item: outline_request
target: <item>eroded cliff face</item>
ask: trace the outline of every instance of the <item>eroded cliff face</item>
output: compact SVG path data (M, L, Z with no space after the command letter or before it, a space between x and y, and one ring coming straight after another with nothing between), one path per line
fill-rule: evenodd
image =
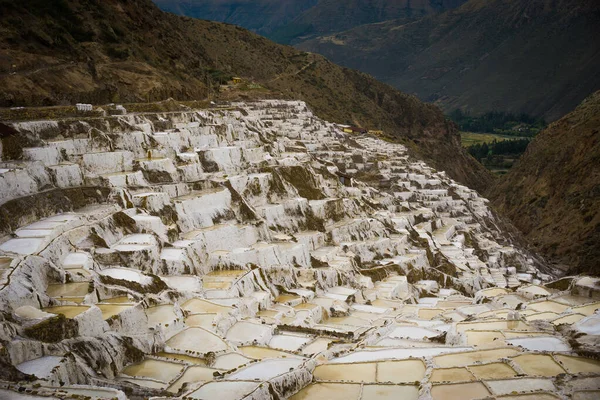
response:
M351 398L444 398L450 393L483 397L534 391L538 395L556 393L565 398L585 389L599 389L600 363L590 358L598 349L600 290L597 280L580 276L555 282L541 259L523 248L482 196L407 154L407 148L369 135L347 135L337 125L318 119L304 102L272 100L210 109L51 121L13 122L6 126L28 140L25 147L12 147L21 160L3 159L0 171L2 234L0 241L0 361L3 368L1 395L20 398L33 395L101 398L156 397L273 399L292 396L322 398L333 391Z
M534 139L519 162L488 194L496 206L513 220L515 224L541 252L546 254L564 268L574 273L587 273L600 274L599 264L600 256L600 191L600 92L596 92L582 103L576 110L551 125Z

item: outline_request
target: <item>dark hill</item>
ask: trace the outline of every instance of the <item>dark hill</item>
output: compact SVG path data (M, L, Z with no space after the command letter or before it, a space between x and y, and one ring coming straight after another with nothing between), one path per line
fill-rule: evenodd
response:
M200 1L188 0L153 0L157 5L166 11L197 18L229 23L244 27L278 42L286 44L299 42L315 36L343 31L361 25L395 19L410 21L435 13L459 6L467 0L284 0L204 0Z
M318 115L332 121L347 122L366 127L384 129L388 136L400 140L458 180L483 191L492 180L487 171L462 150L455 126L446 121L439 109L400 92L362 73L339 67L322 57L277 44L239 27L178 16L163 12L148 0L0 0L0 107L66 104L78 102L93 103L155 101L171 97L180 100L205 98L209 87L214 88L223 77L237 75L256 82L278 95L307 101Z
M573 268L571 272L600 274L600 91L590 96L574 111L548 127L535 138L518 164L490 191L489 196L498 208L512 218L515 225L544 253L559 263Z
M322 54L337 63L364 71L406 92L415 94L424 101L435 102L447 112L458 108L477 114L492 111L525 113L552 121L572 110L589 94L600 88L600 17L600 2L593 0L470 0L459 8L408 23L402 20L362 26L337 34L323 37L300 44L300 48Z
M288 23L304 12L317 4L319 0L203 0L199 1L191 0L152 0L163 10L177 14L196 18L221 22L238 25L269 38L274 31Z

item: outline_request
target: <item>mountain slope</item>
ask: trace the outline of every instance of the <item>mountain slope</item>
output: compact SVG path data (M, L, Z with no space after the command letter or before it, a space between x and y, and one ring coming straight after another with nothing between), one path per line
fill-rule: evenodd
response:
M401 20L407 22L419 19L423 17L456 7L465 2L465 0L321 0L313 7L307 10L273 33L272 38L283 43L298 43L311 37L344 31L361 25L375 23L393 19Z
M488 194L497 207L508 215L519 229L541 250L560 263L574 267L574 272L600 273L600 91L590 96L574 111L551 125L535 138L520 161Z
M102 103L162 100L171 97L181 100L203 98L215 84L214 75L239 75L255 81L281 96L307 101L318 115L329 120L383 129L387 135L408 143L419 141L418 147L412 146L421 156L431 160L436 168L443 169L456 179L479 190L485 189L491 180L489 173L461 149L455 126L447 121L437 107L423 104L414 97L402 93L364 74L339 67L320 56L306 53L271 42L239 27L177 16L163 12L148 0L97 0L93 1L63 0L26 0L16 3L9 0L1 0L0 5L0 80L0 106L43 105L82 102Z
M302 49L320 53L337 63L364 71L404 91L417 94L422 100L434 102L447 111L462 108L477 114L495 110L529 114L554 120L570 111L589 94L600 87L600 41L592 39L600 36L600 3L592 0L470 0L459 8L406 24L402 20L358 27L335 35L312 40L298 45Z
M298 15L316 5L318 0L208 0L203 1L185 0L153 0L163 10L177 14L202 19L223 22L241 26L252 31L268 37L274 30L291 21Z
M157 5L166 11L197 18L229 23L244 27L278 42L288 44L304 40L309 37L343 31L359 25L400 18L406 21L414 20L430 14L457 7L467 0L300 0L206 0L202 1L184 0L153 0Z

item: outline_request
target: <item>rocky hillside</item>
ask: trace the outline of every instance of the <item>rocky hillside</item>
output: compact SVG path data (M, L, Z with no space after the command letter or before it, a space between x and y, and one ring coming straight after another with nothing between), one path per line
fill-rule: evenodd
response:
M414 97L402 93L364 74L339 67L322 57L277 44L236 26L181 17L161 11L149 0L67 1L24 0L20 2L0 1L0 16L3 29L0 33L0 106L51 105L80 102L96 103L154 101L172 97L179 100L204 98L209 90L217 88L219 79L224 76L238 75L258 83L275 95L307 101L320 117L341 123L348 123L384 130L389 137L403 140L440 169L446 170L452 177L477 189L484 189L490 181L490 175L460 148L458 135L454 126L448 123L436 107L423 104Z
M257 1L223 0L206 0L202 1L180 0L153 0L163 10L196 18L230 23L244 27L278 42L287 44L300 42L315 36L343 31L364 24L374 23L394 19L401 19L405 21L412 21L428 15L459 6L467 0L304 0L300 1L262 0Z
M585 97L600 87L600 41L589 39L600 36L600 2L588 0L471 0L459 8L407 24L402 20L363 26L344 32L319 38L299 45L302 49L320 53L337 63L364 71L406 92L417 94L423 101L434 102L447 111L459 108L475 113L493 111L522 112L554 121L574 109Z
M490 196L498 207L507 214L532 242L544 252L563 264L574 267L574 271L583 271L600 274L600 176L600 92L596 92L582 103L576 110L553 124L535 138L518 164L491 191Z

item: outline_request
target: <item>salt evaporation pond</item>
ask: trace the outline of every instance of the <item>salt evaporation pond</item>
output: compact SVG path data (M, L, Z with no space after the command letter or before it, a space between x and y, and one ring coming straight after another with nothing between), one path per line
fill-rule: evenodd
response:
M269 343L269 347L277 349L291 351L295 351L305 344L311 341L312 339L308 337L297 336L289 335L274 335L271 339Z
M220 370L203 366L193 366L186 369L182 376L175 381L170 387L169 385L168 391L172 393L177 393L180 389L185 383L192 383L197 384L199 383L212 381L214 378L214 372Z
M15 238L17 239L12 239L0 244L0 250L11 253L22 255L30 255L36 253L41 247L44 242L45 238Z
M24 362L16 366L18 370L24 373L34 375L39 378L45 378L51 374L52 370L60 364L64 357L56 356L46 356Z
M195 292L200 292L202 289L202 282L198 277L194 276L160 276L160 279L164 281L170 288L182 291Z
M294 354L272 349L267 347L249 346L242 346L238 348L245 356L256 359L275 358L284 358L288 357L295 358L302 358Z
M565 370L548 355L542 354L524 354L512 358L513 362L523 370L527 375L536 376L545 376L549 377L565 373Z
M146 314L148 318L148 326L163 325L167 325L173 323L178 318L174 311L173 305L168 304L164 305L156 306L145 309Z
M478 382L474 382L470 383L449 384L439 385L433 385L431 392L432 398L435 400L460 400L471 399L484 398L490 395L490 393L482 383Z
M373 361L394 359L399 360L414 357L428 357L440 354L461 352L473 349L469 347L431 347L429 348L413 348L407 349L403 348L395 349L390 349L363 351L359 351L331 360L330 363L349 363Z
M109 268L98 272L101 275L111 277L111 278L121 280L125 280L138 283L143 285L147 285L152 283L152 279L135 270L131 269L119 268Z
M518 375L516 371L512 367L505 363L501 362L492 363L481 365L470 365L469 368L475 376L479 379L499 379L510 378L514 377Z
M90 309L90 306L80 305L82 306L57 306L44 308L43 311L48 313L57 314L61 314L68 318L73 318L82 313Z
M278 359L272 359L264 360L246 367L235 373L227 376L227 379L232 380L268 380L294 369L298 368L304 361L300 359L285 359L282 358Z
M184 365L165 361L150 359L146 359L140 363L129 365L121 372L132 377L139 377L150 378L165 382L169 382L177 376L183 371Z
M230 400L238 400L253 392L259 385L259 383L249 382L209 382L187 396L194 399L211 400L209 399Z
M391 338L398 338L415 339L420 340L424 338L428 338L433 337L440 335L440 332L418 327L405 326L401 326L393 329L393 330L388 336Z
M511 348L502 348L498 349L482 350L461 353L459 354L447 354L434 357L435 364L440 367L452 367L468 365L478 362L487 362L509 357L519 354L518 350Z
M201 328L192 327L186 329L169 339L166 343L169 347L175 350L186 351L203 354L211 352L217 352L227 350L229 347L220 337L212 333Z
M528 350L535 351L546 351L567 352L571 350L570 346L563 340L556 337L552 337L548 336L548 337L520 338L506 340L506 343L517 346L520 346Z
M217 369L230 370L253 361L253 359L244 356L238 353L230 353L224 355L218 356L212 366Z

